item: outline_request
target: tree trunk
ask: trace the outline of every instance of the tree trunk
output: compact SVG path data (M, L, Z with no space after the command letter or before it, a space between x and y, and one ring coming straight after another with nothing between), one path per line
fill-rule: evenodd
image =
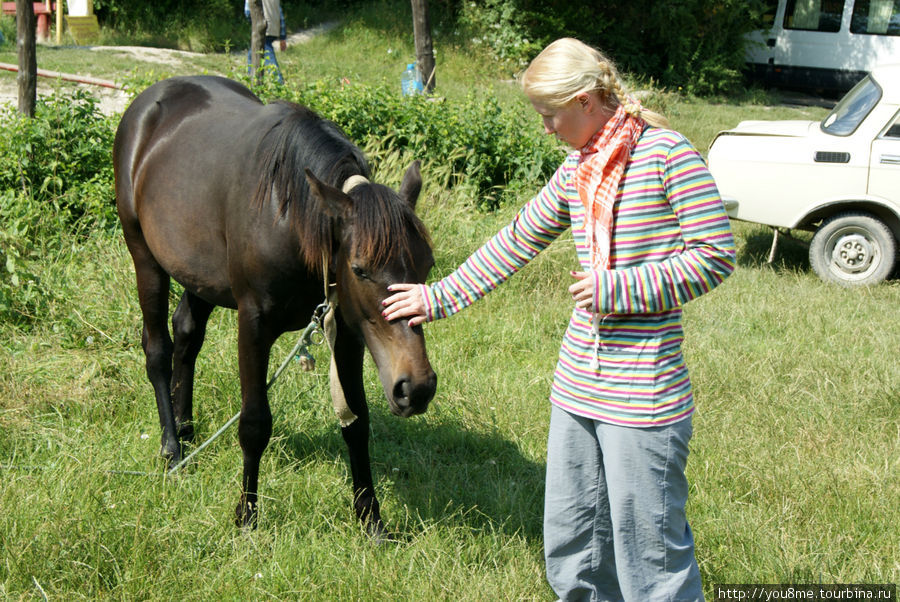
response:
M18 72L17 76L18 92L18 111L29 118L34 117L37 93L36 28L36 18L34 13L32 0L16 0Z
M426 92L432 92L435 84L435 62L433 50L427 0L411 0L412 7L417 66L425 86Z
M262 4L262 0L249 0L248 4L250 9L251 23L250 67L250 77L258 84L262 83L263 70L260 68L264 51L264 44L267 25Z

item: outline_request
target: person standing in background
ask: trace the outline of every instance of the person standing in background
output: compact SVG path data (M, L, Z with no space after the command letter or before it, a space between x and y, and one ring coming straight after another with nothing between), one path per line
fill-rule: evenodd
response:
M286 48L286 26L280 0L262 0L264 15L267 26L264 41L264 53L261 61L263 66L270 66L273 70L280 85L285 82L275 55L274 41L279 39L279 50L283 52ZM246 18L250 20L249 0L245 0L244 13ZM248 53L248 66L252 63L251 49Z

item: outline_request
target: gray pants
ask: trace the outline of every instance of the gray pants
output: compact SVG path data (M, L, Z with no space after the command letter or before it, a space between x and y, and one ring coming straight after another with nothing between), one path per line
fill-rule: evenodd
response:
M694 555L693 537L685 515L688 485L684 472L692 430L691 418L667 426L646 428L621 427L576 416L553 405L549 431L544 520L544 539L547 579L561 600L620 601L648 602L665 601L695 601L703 599L699 570Z

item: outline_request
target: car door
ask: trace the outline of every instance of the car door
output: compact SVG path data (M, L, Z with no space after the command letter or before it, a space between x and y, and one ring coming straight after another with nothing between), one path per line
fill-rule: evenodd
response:
M891 200L896 205L900 205L900 111L897 111L885 129L872 141L870 160L868 194Z

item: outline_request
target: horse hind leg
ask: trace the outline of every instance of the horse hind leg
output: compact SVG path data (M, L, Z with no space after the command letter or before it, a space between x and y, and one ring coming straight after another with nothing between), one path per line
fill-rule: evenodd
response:
M161 430L161 455L167 458L171 467L181 461L181 447L177 439L170 389L172 376L173 343L168 330L168 304L170 277L157 262L145 244L142 237L138 236L125 236L134 262L137 281L138 296L143 318L142 346L145 354L147 376L154 390Z
M193 402L193 388L196 360L205 338L207 322L214 306L186 290L172 316L172 328L174 336L174 358L171 388L176 432L179 441L193 441L194 432L192 406Z

